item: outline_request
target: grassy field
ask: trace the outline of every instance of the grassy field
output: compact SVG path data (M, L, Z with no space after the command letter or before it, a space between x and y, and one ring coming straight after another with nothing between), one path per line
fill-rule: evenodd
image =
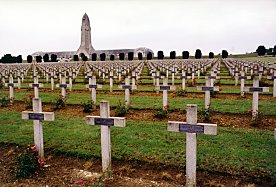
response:
M256 61L269 62L276 62L276 57L247 57L245 58L241 58L244 60Z
M234 175L265 176L273 176L276 172L276 157L272 156L276 154L275 146L276 142L273 138L273 132L262 130L258 130L235 128L228 128L218 127L218 136L198 135L198 166L200 170L216 172L216 171ZM166 123L162 123L143 121L127 121L127 128L112 128L112 155L113 159L125 160L129 161L136 160L153 163L170 165L183 168L185 164L185 134L169 132L166 129ZM54 122L47 122L43 123L44 133L45 148L66 154L79 156L100 158L100 132L98 126L89 126L85 124L85 119L80 117L73 117L59 115ZM0 111L0 142L15 143L24 146L29 144L33 144L33 126L31 121L27 121L21 120L21 113L10 111Z
M211 100L211 109L216 112L227 113L247 113L250 108L251 108L252 104L252 100L229 100L213 98ZM160 109L162 106L162 96L137 96L133 95L135 96L131 96L131 108L138 109ZM168 99L169 109L183 109L186 105L191 103L199 105L199 110L203 110L204 104L204 98L193 98L169 97ZM81 93L83 94L75 93L68 94L66 104L80 104L91 100L91 95L87 90L87 93ZM259 111L266 115L276 115L276 102L272 102L267 100L259 100ZM97 94L97 103L104 99L109 101L111 106L116 107L119 103L119 101L124 102L124 95ZM55 101L59 94L55 93L40 93L40 96L43 102L51 103ZM31 92L20 92L15 94L16 100L21 100L24 98L28 98L29 94L34 94ZM0 98L8 95L8 91L2 91L0 94Z

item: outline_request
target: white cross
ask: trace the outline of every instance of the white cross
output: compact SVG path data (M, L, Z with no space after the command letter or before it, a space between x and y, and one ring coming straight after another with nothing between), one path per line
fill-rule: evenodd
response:
M276 97L276 70L275 68L273 75L272 76L268 76L267 79L272 79L273 81L273 97Z
M162 108L163 110L167 110L168 106L168 90L176 90L176 87L174 86L169 86L168 83L168 78L166 77L164 78L163 79L163 85L161 86L155 86L155 89L158 90L163 91L163 104Z
M92 101L95 105L96 103L96 89L98 88L102 88L102 85L98 84L96 84L96 76L91 77L93 78L88 78L91 79L91 84L86 85L86 89L87 88L91 89L91 93Z
M244 89L245 79L251 79L251 76L245 76L245 72L243 71L241 71L241 76L237 77L241 80L241 85L240 90L242 98L244 95Z
M42 106L41 99L39 98L33 98L33 111L23 111L22 114L22 119L29 120L33 120L34 128L34 142L36 147L38 151L39 156L42 161L44 160L44 155L43 136L43 132L42 121L54 121L54 113L52 112L42 112Z
M29 85L29 86L34 88L34 98L39 98L38 86L39 87L43 87L44 85L40 83L38 83L38 77L34 77L34 83L30 84Z
M17 83L13 83L13 78L11 74L9 78L9 83L7 83L4 85L9 87L10 102L12 104L13 104L14 98L14 86L18 86L18 84Z
M101 125L101 144L102 164L102 169L103 173L105 173L109 171L111 171L111 143L110 128L111 126L124 127L126 126L126 122L125 118L119 117L110 117L110 108L109 103L110 102L102 100L100 104L100 116L86 116L86 124L93 125Z
M206 92L205 93L205 109L209 109L211 102L210 95L210 91L219 91L219 87L217 86L211 86L211 79L209 79L210 75L209 77L205 77L206 86L200 87L201 86L197 86L197 90L202 91Z
M62 97L64 97L65 99L66 95L66 87L67 89L66 78L64 77L62 77L61 82L61 84L57 84L56 87L58 87L62 89L62 94L61 92Z
M252 103L252 119L254 120L258 118L258 104L259 92L269 92L269 88L267 87L259 87L259 80L258 78L254 78L253 81L253 87L245 87L244 90L246 92L253 92Z
M176 132L182 132L186 133L186 186L189 187L195 187L196 185L196 160L197 140L196 138L197 134L217 135L217 124L197 123L197 105L189 104L187 106L187 115L186 113L187 122L169 121L168 122L167 130L169 131Z
M130 85L130 81L129 77L126 77L125 80L125 85L118 85L118 88L125 89L125 101L126 107L129 107L130 105L130 90L135 89L137 89L137 86L136 85L132 86Z

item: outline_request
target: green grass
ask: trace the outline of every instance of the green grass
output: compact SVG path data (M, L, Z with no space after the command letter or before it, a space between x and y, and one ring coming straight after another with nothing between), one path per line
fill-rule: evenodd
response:
M248 109L252 108L252 100L230 100L214 98L211 98L211 109L216 112L237 114L238 113L247 113ZM131 108L138 109L158 109L162 107L162 96L161 94L158 96L145 96L131 95L130 99L131 101ZM202 110L204 105L204 97L200 98L173 97L169 97L168 100L169 109L180 109L185 108L186 105L192 103L198 105L200 110ZM71 93L67 95L67 104L80 104L86 102L91 99L91 95L88 91L82 94L76 93ZM272 102L269 100L259 100L259 111L266 115L276 115L276 102ZM97 104L99 104L100 100L108 100L113 107L118 105L119 101L124 101L124 95L112 95L100 93L101 94L97 94ZM43 93L39 93L43 103L44 102L53 102L61 94L57 93ZM30 92L15 92L15 100L22 100L23 98L27 98L29 94L34 94L31 90ZM0 98L6 95L6 96L10 93L7 91L0 91Z
M276 142L273 137L273 132L264 130L259 130L235 128L229 127L230 128L218 127L218 136L197 135L198 144L197 153L198 167L200 170L226 173L234 175L247 175L256 177L261 176L275 176L276 170L276 156ZM159 164L164 164L183 168L185 165L185 134L169 132L166 129L166 123L162 123L142 121L135 121L127 120L127 127L123 128L112 127L111 133L112 145L112 158L116 159L129 161L134 160ZM43 122L45 148L66 154L79 156L100 158L100 131L98 126L90 126L85 124L85 119L80 117L74 117L57 115L54 122ZM10 111L0 111L0 142L13 143L23 146L33 143L33 126L31 121L21 120L21 113Z
M266 62L276 62L276 57L248 57L246 58L242 58L242 60L259 61Z

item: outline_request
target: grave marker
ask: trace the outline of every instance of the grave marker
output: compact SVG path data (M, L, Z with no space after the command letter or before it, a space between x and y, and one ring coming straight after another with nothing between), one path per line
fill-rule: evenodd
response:
M87 88L91 89L91 93L92 101L95 105L96 103L96 89L98 88L102 88L102 85L98 84L96 84L96 76L91 77L93 78L88 78L91 79L91 84L86 85L86 89Z
M268 76L267 79L272 79L273 81L273 97L276 97L276 70L275 68L273 75L272 76Z
M200 87L201 86L197 86L197 90L202 91L206 92L205 93L205 109L207 109L208 110L210 106L211 102L210 93L210 91L219 91L219 87L217 86L211 86L211 79L208 78L210 77L205 77L206 86Z
M101 127L101 145L102 165L102 170L105 174L110 171L111 171L111 143L110 128L111 126L124 127L126 126L126 122L125 118L117 117L110 117L110 108L109 103L110 102L102 100L100 104L100 116L86 116L86 124L93 125L100 125Z
M168 83L168 78L166 77L164 78L163 79L163 85L161 86L155 86L155 89L158 90L163 91L163 104L162 108L163 110L167 110L168 106L168 90L176 90L176 87L174 86L169 86Z
M169 121L168 122L167 130L169 131L176 132L182 132L186 133L186 186L189 187L195 187L196 185L196 161L197 155L196 157L197 147L197 138L196 140L197 134L217 135L217 124L197 123L197 105L189 104L187 106L187 122Z
M62 89L62 94L61 92L62 97L64 97L65 99L66 95L66 87L67 89L66 78L64 77L62 77L61 81L62 83L61 84L57 84L56 87L58 87Z
M22 119L29 120L33 120L34 128L34 143L38 152L39 156L41 161L44 161L44 154L43 135L43 130L42 121L54 121L54 113L52 112L42 112L42 106L41 99L39 98L33 98L33 111L23 111L22 114Z
M252 103L252 120L256 120L258 117L258 106L259 92L269 92L269 88L267 87L259 87L259 78L254 78L253 81L253 87L245 87L244 90L246 92L253 92Z
M38 83L38 78L36 75L34 78L34 83L29 84L29 86L34 88L34 98L39 98L39 96L38 87L42 87L45 85Z
M130 84L130 80L127 76L125 79L125 85L118 85L118 88L125 89L125 103L126 107L129 107L130 105L130 90L135 89L137 89L137 86L136 85L132 86L134 85L131 86Z

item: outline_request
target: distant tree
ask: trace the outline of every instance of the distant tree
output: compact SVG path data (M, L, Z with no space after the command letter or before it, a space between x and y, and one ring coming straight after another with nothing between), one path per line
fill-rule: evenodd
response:
M151 52L148 52L147 55L147 60L152 60L153 56Z
M184 59L188 59L189 57L189 52L187 51L183 51L182 54L182 58Z
M273 56L276 56L276 44L273 49Z
M22 60L22 55L18 55L20 56L17 56L17 63L22 63L23 59Z
M57 55L55 54L51 54L51 62L57 62Z
M46 53L43 57L43 61L45 62L49 62L49 54Z
M158 51L157 56L158 59L164 59L164 55L163 51Z
M196 49L195 56L196 59L201 59L202 58L202 54L200 49Z
M141 60L143 59L143 55L140 51L138 54L138 59Z
M131 61L134 59L134 52L129 52L128 55L128 60Z
M27 56L27 61L28 63L32 63L33 57L30 55Z
M79 62L79 56L78 55L74 55L73 58L73 60L77 62L78 60Z
M171 51L170 54L170 59L175 59L176 57L176 52L175 51Z
M110 55L110 61L114 61L115 59L115 55L111 54L113 55Z
M106 54L105 53L101 53L100 55L100 59L101 61L105 61L106 59Z
M228 53L227 50L222 50L222 58L227 58L228 57Z
M125 54L123 53L119 53L119 60L124 60L125 58Z
M267 55L273 55L273 48L270 48L266 50Z
M36 56L36 61L37 63L41 63L42 61L42 57L40 56Z
M96 61L97 59L97 53L93 53L92 56L92 61Z
M209 57L210 59L214 58L214 53L213 52L209 52Z
M82 57L82 61L86 62L87 60L88 62L88 57L84 55Z
M256 51L258 55L259 56L264 56L266 52L266 48L262 45L258 46L258 47Z
M20 55L16 57L17 56L13 56L10 54L6 54L0 59L0 63L22 63L23 60L21 55Z

